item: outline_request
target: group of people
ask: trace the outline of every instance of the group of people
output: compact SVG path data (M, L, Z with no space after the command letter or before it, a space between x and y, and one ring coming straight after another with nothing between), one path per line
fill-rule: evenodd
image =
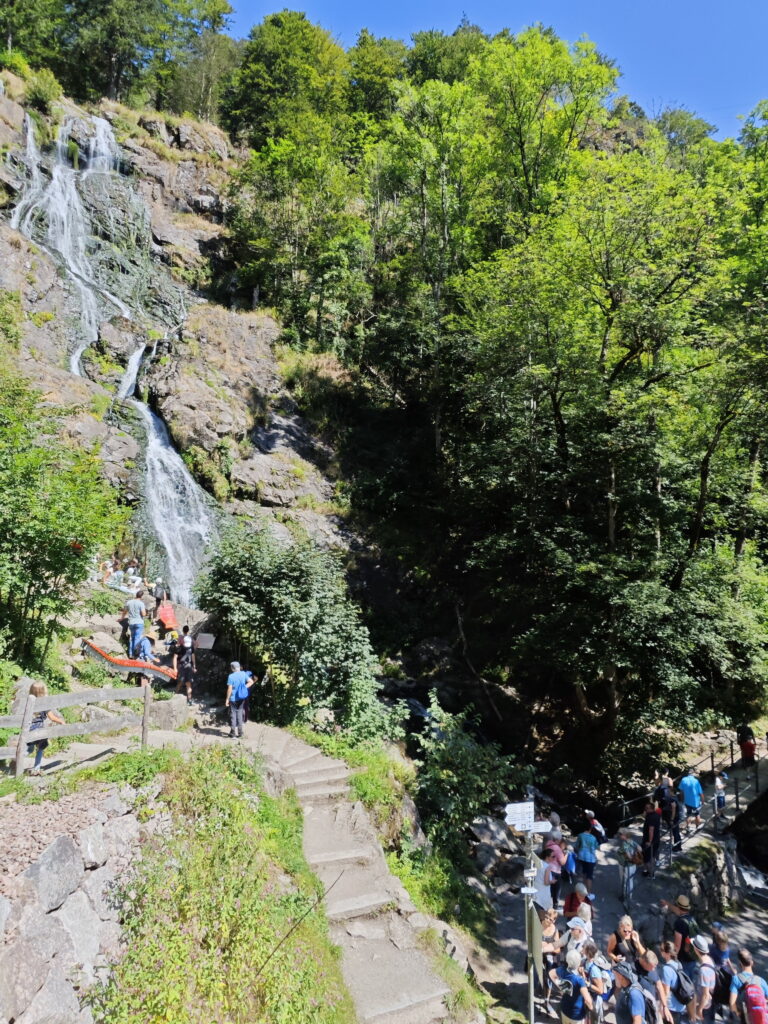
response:
M121 561L119 557L115 556L101 563L99 567L102 583L110 588L135 597L139 591L146 592L151 592L159 604L170 597L161 576L153 581L145 578L141 574L139 561L134 557ZM157 593L161 595L158 600Z
M549 1016L557 1016L551 1002L559 995L561 1024L586 1021L598 1024L612 1005L618 1024L713 1024L717 1011L725 1019L725 1010L738 1014L744 1024L765 1024L768 1019L768 984L754 972L753 958L749 950L742 949L733 957L725 929L716 921L709 936L702 933L692 912L689 897L680 893L673 902L660 901L670 918L669 937L660 943L657 953L645 945L629 916L622 916L602 951L593 937L593 909L584 884L578 883L565 906L565 929L559 930L555 908L542 912L542 951L545 968L544 1005Z
M162 665L163 658L155 653L157 637L154 633L145 629L146 620L150 614L144 599L144 591L140 588L132 599L128 599L120 615L127 623L128 643L128 658L149 664ZM196 641L186 623L179 634L177 630L170 630L166 639L167 650L166 661L171 661L169 666L175 674L177 683L175 692L179 693L185 688L188 704L192 703L194 677L197 672ZM156 619L168 596L159 578L151 595L156 602L151 617ZM142 685L148 685L149 679L142 675Z

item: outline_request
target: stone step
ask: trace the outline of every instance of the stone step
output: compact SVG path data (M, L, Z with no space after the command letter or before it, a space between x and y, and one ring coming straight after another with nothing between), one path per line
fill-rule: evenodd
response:
M301 744L280 759L281 767L289 773L323 767L331 759L326 757L316 749L305 744ZM295 742L299 744L300 740Z
M296 787L317 783L325 783L343 781L349 778L350 773L348 768L343 764L340 766L334 766L324 767L297 772L290 772L290 775Z
M358 917L366 917L383 909L392 903L392 898L386 891L373 891L343 899L335 898L334 893L330 893L326 900L326 915L329 921L343 921Z
M382 856L368 864L337 865L332 862L317 865L314 870L328 894L325 901L327 914L330 919L339 920L368 915L396 902L399 882L392 877Z
M450 990L445 982L436 975L426 955L415 946L415 940L403 942L399 935L397 946L388 933L388 925L394 915L385 915L370 922L364 922L361 929L351 924L350 934L343 925L333 925L331 932L333 941L342 948L341 966L345 983L354 1001L359 1021L365 1024L434 1024L447 1018L449 1013L444 1001Z
M332 865L369 864L375 859L377 852L370 847L360 846L338 849L330 849L312 854L305 854L307 862L311 867L315 868Z
M348 794L350 789L344 782L314 782L295 785L296 794L301 802L319 802L335 800Z

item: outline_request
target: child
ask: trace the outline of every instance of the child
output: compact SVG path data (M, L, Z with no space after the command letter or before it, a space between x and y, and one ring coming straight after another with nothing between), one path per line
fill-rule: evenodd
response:
M44 728L49 721L55 724L64 725L65 720L53 711L49 710L35 713L30 726L30 731ZM47 738L27 743L27 753L31 755L33 746L37 748L33 769L31 771L31 775L40 775L40 765L42 761L43 753L49 743ZM47 686L42 683L33 683L30 687L29 693L36 698L41 698L47 696Z

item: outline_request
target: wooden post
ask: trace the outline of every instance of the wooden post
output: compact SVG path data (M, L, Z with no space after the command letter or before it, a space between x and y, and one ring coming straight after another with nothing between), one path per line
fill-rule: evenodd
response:
M19 778L23 775L24 767L24 759L26 751L26 746L25 735L27 732L33 716L36 697L30 693L27 697L27 700L24 709L20 735L17 743L16 756L15 777Z
M734 760L734 747L733 738L730 741L730 764L732 769L735 763Z
M141 744L142 750L146 749L148 744L149 722L150 705L152 700L153 693L151 685L147 684L144 688L144 700L142 720L142 727Z
M710 752L711 768L712 773L714 776L715 768L715 756L714 749Z
M735 803L736 811L738 812L740 808L739 795L739 782L738 778L734 780L735 794Z

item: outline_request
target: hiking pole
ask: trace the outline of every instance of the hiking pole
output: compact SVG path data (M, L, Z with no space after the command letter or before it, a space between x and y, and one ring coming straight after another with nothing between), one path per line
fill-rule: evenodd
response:
M332 890L344 873L346 869L342 869L336 880L323 892L322 892L310 906L299 918L290 929L280 940L267 957L259 967L253 977L255 979L260 975L268 963L279 949L304 920L318 905L328 894Z

